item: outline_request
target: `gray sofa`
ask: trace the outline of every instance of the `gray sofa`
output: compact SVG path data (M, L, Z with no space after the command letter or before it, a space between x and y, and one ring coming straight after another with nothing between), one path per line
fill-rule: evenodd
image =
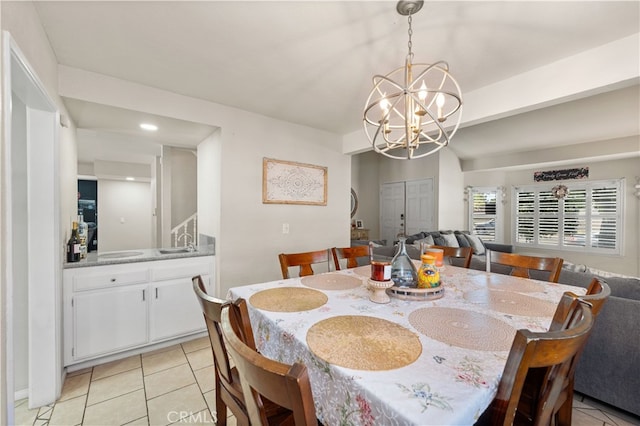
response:
M426 231L411 235L406 237L406 249L409 256L414 259L420 260L420 241L428 240L427 243L442 246L451 246L453 241L459 246L464 247L470 247L474 250L473 261L484 263L486 260L485 255L486 249L510 253L514 251L512 245L488 242L480 240L480 244L473 247L469 241L469 231L449 231ZM374 241L375 246L373 252L374 258L381 260L391 260L395 254L396 250L396 245L386 245L386 240ZM365 240L351 240L351 246L369 244L369 242ZM366 264L367 259L359 259L359 264ZM449 239L444 239L446 234Z
M634 414L640 417L640 279L631 277L602 277L611 287L611 295L598 317L591 336L578 363L575 375L575 391ZM589 272L579 272L567 264L560 273L559 283L586 288L596 275ZM374 247L374 257L391 259L395 252L395 247L391 246ZM470 268L486 271L486 259L484 255L474 253ZM411 235L407 240L407 251L410 257L419 260L419 249L411 244L420 238ZM508 245L483 242L486 248L500 251L513 252L512 247ZM495 264L490 267L493 272L507 274L511 273L511 268ZM548 281L548 273L540 271L531 271L531 278ZM462 259L451 259L454 265Z

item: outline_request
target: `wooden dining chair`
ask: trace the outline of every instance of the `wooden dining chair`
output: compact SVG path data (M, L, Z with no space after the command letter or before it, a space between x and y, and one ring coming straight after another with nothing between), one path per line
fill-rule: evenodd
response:
M557 283L559 278L563 262L563 258L553 257L542 257L522 255L513 253L505 253L491 250L487 250L486 259L487 257L487 272L491 272L491 264L493 263L512 267L510 275L519 277L530 278L529 270L549 271L549 276L547 281Z
M433 245L428 248L443 249L443 255L445 258L449 258L449 262L451 265L451 258L460 258L464 259L462 264L464 268L469 268L471 263L473 252L473 248L469 247L455 247L439 246Z
M248 426L250 422L237 369L231 366L225 343L222 336L221 323L221 315L223 308L228 306L234 318L234 323L237 327L237 332L247 347L255 352L255 343L245 301L231 304L227 301L209 296L202 280L201 276L194 276L192 280L193 288L202 309L213 353L214 362L216 411L217 425L226 425L227 413L227 406L236 418L238 425ZM280 419L290 414L285 410L270 401L265 400L265 411L269 419Z
M498 389L496 396L487 410L481 417L478 424L497 425L517 425L521 424L544 425L550 424L559 397L563 390L575 356L585 345L593 326L593 318L590 305L575 298L569 310L571 320L563 330L536 333L528 330L517 330ZM528 374L533 369L543 369L534 408L529 413L521 411L519 407Z
M549 331L557 331L566 328L566 325L574 320L570 314L572 302L577 299L587 303L591 306L591 312L595 322L599 313L611 294L610 288L606 282L598 277L594 277L587 289L585 296L579 296L571 292L565 292L560 302L552 320ZM575 372L580 356L584 349L584 345L576 354L573 359L563 388L556 402L553 414L556 426L571 426L572 420L572 415L574 391L574 380ZM539 382L540 378L535 379L527 377L532 382ZM573 311L574 316L577 311Z
M355 246L351 247L339 248L334 247L331 249L332 255L334 260L335 270L341 270L340 260L347 259L346 268L353 268L358 266L357 258L363 257L367 257L370 262L371 253L369 245L362 245L360 246Z
M233 359L238 370L248 414L252 426L261 425L265 426L270 424L263 405L264 397L289 410L293 420L292 424L303 426L308 425L318 425L316 415L310 383L306 367L302 364L298 363L291 365L278 362L265 357L244 344L236 332L238 326L233 324L234 320L227 306L222 311L222 332L230 354Z
M315 274L312 268L312 264L327 263L327 267L329 267L329 250L324 250L287 254L283 253L279 254L279 259L283 278L286 279L290 278L289 273L289 267L299 266L300 268L299 276L306 276Z

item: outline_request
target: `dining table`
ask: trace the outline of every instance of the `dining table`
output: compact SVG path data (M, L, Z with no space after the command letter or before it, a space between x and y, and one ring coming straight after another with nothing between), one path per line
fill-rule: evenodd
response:
M442 290L435 299L392 294L386 303L372 302L371 267L366 266L231 288L226 296L230 300L246 298L257 348L264 356L286 364L303 363L308 370L317 416L324 426L337 425L472 425L487 408L495 396L516 331L520 328L538 332L547 330L563 292L570 291L580 295L586 293L584 288L445 265L440 271Z

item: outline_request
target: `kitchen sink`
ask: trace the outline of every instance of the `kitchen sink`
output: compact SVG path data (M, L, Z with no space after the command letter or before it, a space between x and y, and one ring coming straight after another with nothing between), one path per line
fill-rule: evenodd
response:
M158 249L159 253L162 254L169 254L184 253L188 253L194 251L194 250L184 247L177 247L175 248L166 248Z

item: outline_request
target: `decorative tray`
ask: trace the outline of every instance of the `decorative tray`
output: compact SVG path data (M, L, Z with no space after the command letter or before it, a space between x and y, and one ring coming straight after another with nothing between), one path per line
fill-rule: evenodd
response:
M419 300L426 301L438 299L444 297L444 286L441 285L433 288L420 288L398 287L394 286L385 290L389 295L396 298L406 300Z

